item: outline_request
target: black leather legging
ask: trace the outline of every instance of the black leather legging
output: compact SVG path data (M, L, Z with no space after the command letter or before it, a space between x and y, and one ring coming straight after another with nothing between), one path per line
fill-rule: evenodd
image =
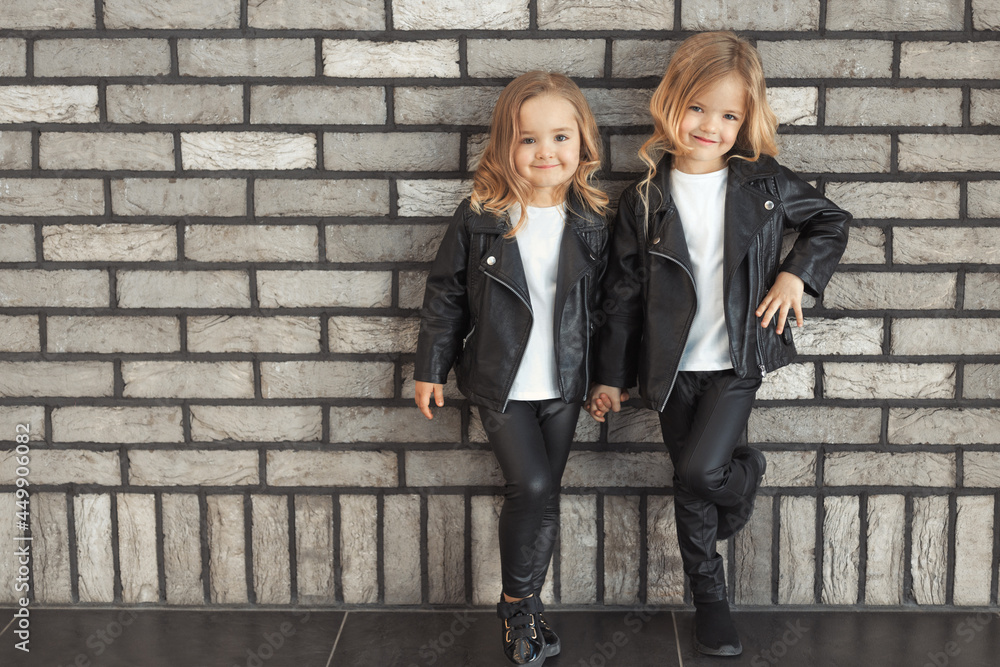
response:
M733 450L745 442L746 428L755 394L761 383L760 379L740 379L733 370L680 372L660 419L661 429L674 469L673 480L676 524L681 556L695 602L714 602L727 597L722 557L716 551L719 507L731 507L753 501L754 474L745 461L732 459Z
M512 597L524 597L541 591L559 529L559 501L560 485L580 411L580 405L564 403L560 398L540 401L509 401L505 413L479 406L479 411L489 442L505 477L506 485L505 499L499 519L499 537L503 592Z

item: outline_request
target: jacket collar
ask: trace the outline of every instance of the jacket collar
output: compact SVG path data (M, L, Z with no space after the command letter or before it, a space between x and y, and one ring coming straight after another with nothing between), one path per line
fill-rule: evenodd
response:
M593 211L585 205L582 199L575 190L571 190L566 206L568 226L582 231L604 227L607 223L605 217ZM471 218L470 223L470 232L488 233L505 232L510 228L509 215L506 213L499 215L486 211L478 214L470 209Z
M750 181L774 176L778 173L777 164L773 158L767 155L761 155L757 162L751 162L745 159L734 158L728 161L730 190L734 185L741 187ZM670 205L670 195L669 178L672 165L672 158L671 154L665 154L658 163L657 168L656 183L660 193L660 201L656 211L665 211Z

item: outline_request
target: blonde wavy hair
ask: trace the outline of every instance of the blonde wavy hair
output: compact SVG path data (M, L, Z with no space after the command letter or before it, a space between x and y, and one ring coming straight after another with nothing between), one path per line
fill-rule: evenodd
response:
M639 192L648 212L648 190L657 170L657 164L665 153L683 157L690 149L680 139L680 127L685 111L695 97L711 86L734 74L744 85L746 92L744 121L726 161L736 158L754 162L763 154L775 156L779 153L776 143L777 118L767 101L763 66L758 52L748 41L729 31L702 33L689 37L676 50L661 81L651 98L650 109L654 124L654 134L639 148L638 155L648 168L645 177L640 183Z
M531 184L515 170L513 157L519 133L519 116L522 105L528 100L543 95L556 95L571 103L581 136L581 150L580 163L569 185L579 196L584 205L595 212L603 215L609 202L607 195L594 183L594 177L601 164L601 141L596 121L583 93L575 83L565 75L540 71L530 71L516 78L503 89L492 115L489 139L474 175L471 206L478 214L484 210L502 216L516 204L521 207L521 217L504 236L511 239L526 221L525 214L532 190Z

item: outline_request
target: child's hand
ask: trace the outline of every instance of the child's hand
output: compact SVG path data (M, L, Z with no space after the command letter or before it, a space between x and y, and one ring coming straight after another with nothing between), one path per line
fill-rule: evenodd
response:
M422 413L429 419L433 419L433 415L429 405L432 393L435 398L435 403L437 407L443 407L444 403L443 388L443 384L415 381L415 403Z
M782 334L789 309L794 311L796 318L797 326L802 327L803 319L801 303L804 290L804 283L801 278L785 271L779 273L773 285L760 304L755 314L759 317L763 315L761 324L765 329L776 312L778 315L776 333Z
M589 398L584 407L596 422L605 422L604 416L608 411L619 412L621 408L621 402L628 400L629 396L627 391L622 389L605 385L597 384L590 389Z

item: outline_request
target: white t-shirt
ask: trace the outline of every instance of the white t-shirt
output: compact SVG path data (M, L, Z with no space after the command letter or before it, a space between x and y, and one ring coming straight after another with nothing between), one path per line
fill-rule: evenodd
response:
M693 267L698 306L679 366L681 371L706 371L732 368L724 311L723 278L724 236L724 215L728 168L705 174L691 174L672 169L670 176L670 190L682 223Z
M555 357L554 309L560 245L565 225L565 207L561 205L544 208L527 206L527 219L524 226L515 236L527 283L533 316L532 326L526 348L518 368L508 399L513 400L543 400L560 397ZM520 207L515 205L510 211L511 220L516 223L520 216Z

